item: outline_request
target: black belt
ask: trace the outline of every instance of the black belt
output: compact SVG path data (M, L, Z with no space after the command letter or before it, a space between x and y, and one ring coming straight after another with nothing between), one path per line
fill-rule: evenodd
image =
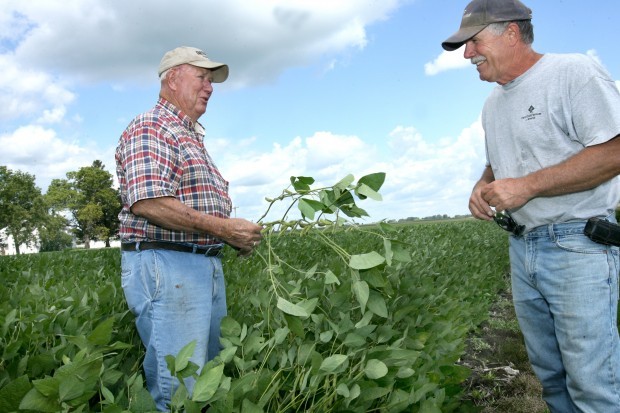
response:
M191 253L202 254L209 257L218 257L221 253L223 248L222 245L203 246L195 245L193 246L167 242L147 241L141 241L143 242L121 243L121 251L139 251L155 249L160 249Z

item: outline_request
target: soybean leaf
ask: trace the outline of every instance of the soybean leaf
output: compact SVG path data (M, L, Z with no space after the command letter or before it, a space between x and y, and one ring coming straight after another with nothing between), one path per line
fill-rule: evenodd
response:
M68 401L76 398L82 396L85 392L85 387L84 382L80 380L75 376L70 376L61 382L59 388L59 400L64 401Z
M31 388L31 386L27 375L24 375L10 382L4 387L0 389L0 412L8 412L17 411L19 408L20 402L24 396L28 393Z
M62 411L59 404L55 399L46 397L42 394L35 388L32 388L24 397L21 401L19 408L21 410L31 410L39 412L46 412L53 413L57 412Z
M298 203L298 207L301 212L303 217L313 221L315 214L315 212L323 210L326 206L324 204L315 200L305 198L301 198Z
M386 304L384 298L379 294L373 291L370 295L367 305L369 311L381 317L386 318L388 317L388 312Z
M351 256L349 264L350 267L357 270L364 270L376 267L384 263L386 258L375 251L371 251L370 253L355 255Z
M335 354L324 359L320 366L320 370L329 373L333 372L341 366L347 361L348 357L347 355L339 354Z
M89 334L87 338L90 343L97 345L103 345L107 344L111 341L114 318L111 317L101 323Z
M186 368L192 355L193 355L196 345L196 340L193 341L184 346L180 351L175 359L175 372L179 372Z
M334 185L334 187L344 190L350 185L354 182L354 177L351 173Z
M238 337L241 333L241 326L235 319L230 316L225 316L221 322L221 337Z
M224 364L219 365L207 370L206 373L203 371L194 386L192 401L204 402L208 401L214 395L218 388L223 374Z
M368 284L364 281L355 281L352 287L357 300L360 305L362 312L364 312L369 296L369 288Z
M381 187L385 181L386 174L383 172L378 172L380 173L375 173L363 176L358 181L358 185L365 184L374 191L378 192Z
M384 377L388 373L388 369L386 365L382 361L375 359L369 359L364 369L364 372L367 377L374 380Z
M382 196L377 192L365 184L359 184L359 186L355 189L355 193L357 194L359 198L363 200L363 199L370 198L377 201L382 201Z
M281 297L278 297L277 303L277 307L282 311L287 314L288 314L300 317L308 317L310 314L306 309L298 305L292 303Z
M300 193L304 193L310 190L310 185L314 183L314 178L310 177L306 177L301 176L297 177L291 177L290 179L291 183L296 191L296 192Z

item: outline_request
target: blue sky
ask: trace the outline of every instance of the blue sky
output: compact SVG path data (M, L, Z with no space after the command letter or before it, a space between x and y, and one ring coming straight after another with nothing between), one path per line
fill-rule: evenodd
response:
M480 81L473 66L462 57L462 50L446 53L439 44L458 28L466 0L225 0L129 1L113 0L0 0L0 141L0 165L33 174L44 193L50 182L99 158L114 175L113 154L118 138L131 118L153 106L159 89L157 66L164 52L180 45L201 47L211 58L229 64L231 73L227 83L217 84L206 114L200 119L207 131L205 144L230 185L237 216L258 219L267 206L262 198L279 194L292 175L314 176L319 184L331 185L350 173L357 177L379 171L387 173L382 202L366 201L360 205L370 213L372 221L441 214L466 214L469 195L484 166L484 140L478 117L485 98L495 85ZM599 0L591 8L576 0L529 0L524 2L532 9L535 32L534 49L542 53L586 53L603 63L620 86L620 56L613 33L620 6L618 0Z

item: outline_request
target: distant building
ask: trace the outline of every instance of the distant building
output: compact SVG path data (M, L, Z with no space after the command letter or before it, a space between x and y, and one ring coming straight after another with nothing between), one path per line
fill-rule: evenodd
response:
M16 255L16 250L12 235L7 234L5 228L0 231L0 255ZM22 244L19 247L20 254L25 254L38 253L40 246L38 243L35 243L30 245Z

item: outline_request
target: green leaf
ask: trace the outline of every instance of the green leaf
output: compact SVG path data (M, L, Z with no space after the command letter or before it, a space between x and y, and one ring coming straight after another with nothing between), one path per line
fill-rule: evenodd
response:
M46 397L42 394L35 388L32 388L24 397L21 401L19 408L21 410L31 410L39 412L53 413L58 412L62 410L56 399Z
M327 270L327 272L325 274L324 284L326 285L335 284L340 285L340 282L338 278L331 270Z
M179 372L187 367L190 359L194 352L196 345L196 340L189 343L182 348L178 354L175 359L175 372Z
M291 183L298 194L299 193L304 193L308 192L311 188L309 187L316 181L311 177L306 177L300 176L298 177L291 177L290 179Z
M112 332L113 328L114 318L111 317L101 323L89 334L87 338L90 343L97 345L105 345L110 343L112 336Z
M238 348L237 346L235 346L231 347L225 348L220 351L219 356L221 359L223 363L229 363L233 358Z
M85 387L84 382L80 380L74 376L70 376L72 377L68 377L60 383L58 391L59 400L65 402L76 398L82 396L85 392Z
M298 207L301 212L303 217L309 220L314 220L315 212L323 210L326 206L322 203L311 199L301 198L298 203Z
M225 316L221 322L221 336L226 338L233 337L239 337L241 333L241 326L235 319L230 316Z
M115 397L113 393L106 387L103 385L101 385L100 390L101 388L101 392L104 398L104 400L108 401L110 403L114 403L115 399Z
M320 370L328 373L332 373L341 366L348 360L348 356L341 354L335 354L324 359L320 366Z
M385 181L386 174L384 172L375 173L371 174L361 177L358 181L358 185L364 184L373 190L373 191L378 192L382 186Z
M35 389L40 392L43 396L48 397L56 397L58 394L60 384L60 380L56 378L48 377L43 379L33 380L32 384Z
M371 251L370 253L356 255L352 255L350 259L349 266L354 269L359 270L364 270L376 267L383 264L385 262L385 258L380 254L375 251Z
M388 312L386 304L384 298L380 294L373 291L370 295L367 305L369 311L381 317L386 318L388 317Z
M363 184L360 184L355 190L355 192L358 196L361 199L370 198L377 201L382 201L382 196L377 192L372 189L367 185Z
M374 380L384 377L388 373L388 369L386 365L382 361L375 359L369 359L364 369L364 372L367 377Z
M288 314L284 314L285 319L287 323L288 328L297 336L303 339L305 337L305 333L306 333L304 328L303 323L298 317L292 316Z
M339 189L344 190L350 185L354 182L354 177L351 173L332 186Z
M292 303L288 301L281 297L278 297L277 303L277 307L282 311L287 314L300 317L308 317L310 314L306 309L298 305Z
M20 402L29 391L32 388L27 375L23 375L16 379L11 381L4 387L0 389L0 412L9 412L18 411L20 404Z
M368 284L364 281L355 281L352 286L354 294L363 312L365 311L365 308L368 301L369 295L369 288Z
M348 333L343 342L344 345L350 348L358 348L363 346L367 343L366 342L365 338L355 333Z
M221 364L212 368L202 372L200 377L197 380L194 386L192 399L193 401L204 402L208 401L214 395L218 388L223 374L224 364Z

